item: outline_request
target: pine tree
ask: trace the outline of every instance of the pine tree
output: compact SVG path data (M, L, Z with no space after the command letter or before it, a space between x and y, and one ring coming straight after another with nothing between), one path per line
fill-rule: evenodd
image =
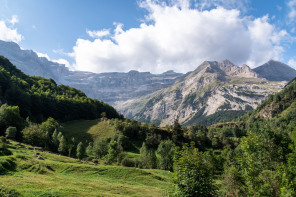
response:
M77 157L77 158L81 160L84 156L85 151L83 145L83 144L84 143L80 142L77 147L77 152L76 150L77 154L76 153Z
M86 152L85 150L87 156L90 157L94 156L93 155L93 143L91 142L89 142L88 147L87 145Z
M59 145L58 134L57 130L54 130L54 132L52 136L52 140L53 150L56 151L57 150Z
M6 138L11 139L15 139L17 131L16 127L8 127L6 130Z
M182 145L182 143L183 131L181 125L179 123L179 118L177 115L177 117L174 121L173 128L173 132L172 139L174 143L178 145Z
M68 149L67 144L65 137L62 135L60 141L58 149L58 152L63 155L65 155L67 152L67 147Z

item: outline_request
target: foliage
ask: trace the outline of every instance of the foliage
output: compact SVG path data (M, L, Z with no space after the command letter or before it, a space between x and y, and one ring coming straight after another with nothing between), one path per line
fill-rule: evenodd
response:
M173 169L173 160L175 152L175 144L170 140L165 140L167 141L162 141L159 145L157 151L156 151L159 156L159 168L164 170L168 170L172 171Z
M117 161L117 156L119 155L120 151L118 147L118 142L114 140L113 140L109 142L108 147L108 152L106 156L107 158L107 163L111 164L113 162Z
M172 139L175 144L180 144L182 142L183 132L181 125L179 123L179 119L178 117L174 120L173 129L172 127L173 136L172 134Z
M0 135L4 135L5 132L8 127L12 126L17 128L17 131L19 131L23 129L25 124L24 120L20 115L20 111L18 106L10 106L6 104L3 104L0 108ZM19 133L16 133L16 137L19 141L21 138L21 137Z
M10 139L15 139L17 131L16 127L9 127L7 128L5 133L7 138Z
M62 135L62 137L60 139L59 143L58 152L63 155L66 155L68 148L67 142L65 137Z
M3 197L17 197L21 195L16 191L14 189L10 189L4 185L0 185L0 196Z
M57 132L61 131L61 127L59 123L54 119L50 117L48 119L40 124L40 129L46 133L46 131L49 135L53 135L54 131L59 131Z
M96 139L93 145L93 153L95 157L100 159L101 158L107 154L108 152L108 144L107 140L103 139Z
M32 123L29 126L22 130L22 133L24 142L35 146L43 147L43 146L45 143L46 137L45 132L44 132L40 129L39 125Z
M85 151L85 152L88 157L92 157L93 155L93 144L94 143L90 142L89 143Z
M31 77L23 73L14 66L6 59L0 55L0 83L1 101L5 102L9 105L15 105L19 106L21 116L26 117L30 116L34 121L40 122L49 117L53 117L54 119L63 121L81 119L92 119L99 118L104 111L107 118L121 118L114 108L98 100L87 98L83 92L74 88L63 85L57 85L54 80L40 77ZM21 130L20 125L11 125L8 118L8 122L0 123L0 129L4 126L8 127L9 126L16 126L18 130ZM2 113L0 108L0 118ZM21 123L21 121L16 121L17 123Z
M81 142L80 142L77 147L77 152L76 150L77 154L78 155L76 155L78 159L80 159L81 160L84 156L85 152L83 143Z
M175 189L174 196L214 196L216 189L213 182L213 176L210 162L206 155L199 151L194 146L194 142L190 146L184 145L181 151L180 151L175 155L174 164L175 185Z
M156 168L157 166L157 159L155 154L155 150L153 148L149 148L146 144L144 141L140 150L140 155L141 167L146 168Z

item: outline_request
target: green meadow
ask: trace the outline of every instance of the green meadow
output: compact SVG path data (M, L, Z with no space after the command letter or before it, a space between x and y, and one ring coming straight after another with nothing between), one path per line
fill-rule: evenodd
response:
M0 185L4 185L4 187L10 190L14 190L24 196L162 196L166 194L172 186L172 173L167 171L148 169L140 169L120 166L104 165L102 161L97 164L91 162L83 161L43 151L37 150L33 146L26 145L11 141L8 145L8 149L13 154L0 156L0 171L2 175L0 177Z

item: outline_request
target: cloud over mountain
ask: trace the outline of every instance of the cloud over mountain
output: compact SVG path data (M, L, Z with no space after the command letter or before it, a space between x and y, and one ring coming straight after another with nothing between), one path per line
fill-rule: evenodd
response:
M17 30L14 26L15 24L19 22L18 17L15 15L13 15L11 19L7 20L0 20L0 40L7 41L20 42L23 38L24 37L20 34L19 34Z
M205 60L216 60L229 59L239 65L246 62L252 67L259 65L271 59L280 59L284 50L283 43L290 35L285 30L277 29L274 25L270 23L267 15L260 18L255 18L251 16L243 16L238 9L226 9L222 7L216 7L201 11L200 7L193 5L187 0L178 0L170 4L152 0L141 1L140 6L148 11L144 21L136 28L124 29L123 24L116 24L113 30L110 30L110 35L104 33L104 37L101 37L103 30L88 31L88 34L94 39L78 39L71 55L75 60L74 68L78 70L84 70L96 72L129 71L129 70L150 71L154 73L160 73L170 69L180 72L186 72L192 70ZM98 36L95 36L97 31Z

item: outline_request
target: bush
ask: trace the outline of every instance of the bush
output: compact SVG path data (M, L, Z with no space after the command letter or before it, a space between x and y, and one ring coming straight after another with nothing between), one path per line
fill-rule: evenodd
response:
M136 163L133 159L126 157L121 161L121 165L127 167L136 167Z
M192 143L191 146L184 145L182 151L176 153L174 161L175 188L175 196L205 196L209 197L215 195L215 191L216 189L213 182L213 175L211 167L212 166L209 159L206 155L198 151L198 149L194 148L194 143Z
M0 185L0 196L3 197L16 197L21 195L16 191L12 189L10 189L3 185Z
M0 136L0 150L4 150L3 151L7 150L6 138L2 136Z
M7 138L11 139L15 139L17 130L16 127L9 127L6 129L6 133L5 133Z
M22 130L22 131L24 142L34 146L44 147L44 145L46 142L46 137L45 133L41 130L37 124L33 124L33 123L29 125L29 126Z

